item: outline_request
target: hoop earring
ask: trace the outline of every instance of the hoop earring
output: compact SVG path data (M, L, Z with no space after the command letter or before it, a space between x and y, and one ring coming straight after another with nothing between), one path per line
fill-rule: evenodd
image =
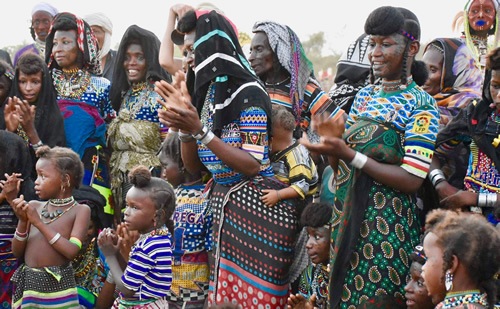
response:
M62 185L61 183L61 192L64 193L66 188L63 183Z
M447 272L446 270L445 281L445 285L446 291L450 291L453 287L453 275L449 269Z

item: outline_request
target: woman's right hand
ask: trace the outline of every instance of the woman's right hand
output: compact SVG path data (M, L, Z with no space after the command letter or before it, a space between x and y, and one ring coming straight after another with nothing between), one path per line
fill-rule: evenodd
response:
M327 113L317 114L312 116L312 127L315 132L319 135L323 137L336 137L341 138L345 130L345 123L344 116L345 112L343 110L339 110L338 114L334 115L336 116L331 119Z
M181 3L179 3L172 6L171 6L170 10L176 15L178 20L182 18L185 14L187 12L195 9L191 6L186 4Z

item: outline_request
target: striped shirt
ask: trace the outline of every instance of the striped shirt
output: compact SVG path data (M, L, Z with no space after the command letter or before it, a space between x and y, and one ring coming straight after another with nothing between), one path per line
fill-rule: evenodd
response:
M171 234L167 232L167 235L154 235L144 234L137 240L132 249L127 266L123 275L122 280L127 289L135 291L134 298L143 300L150 298L160 298L165 297L170 288L172 280L172 261Z

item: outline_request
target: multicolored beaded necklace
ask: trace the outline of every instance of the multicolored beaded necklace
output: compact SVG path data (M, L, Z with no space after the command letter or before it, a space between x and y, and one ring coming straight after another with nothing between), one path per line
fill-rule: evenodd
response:
M155 229L147 233L141 234L137 240L132 247L132 249L136 247L139 244L148 238L153 237L151 236L159 235L163 236L168 234L169 232L168 227L167 229L166 225L163 225L162 227Z
M122 105L120 110L121 118L125 118L129 120L134 119L137 113L141 110L151 97L153 97L154 88L149 86L148 82L141 82L131 86L131 87L124 96L122 101ZM154 112L156 104L151 104L150 108L152 113Z
M62 97L75 99L80 98L87 89L90 84L91 76L89 72L80 69L66 70L62 70L52 69L53 84L58 94Z
M329 280L328 276L329 276L328 266L321 264L317 264L314 270L313 279L311 283L311 288L312 292L316 294L317 298L316 305L320 308L324 308L324 303L327 298L327 288Z
M458 292L448 293L443 301L443 305L442 309L447 309L452 308L466 304L479 304L485 307L488 307L487 299L486 294L482 294L479 290L470 290Z

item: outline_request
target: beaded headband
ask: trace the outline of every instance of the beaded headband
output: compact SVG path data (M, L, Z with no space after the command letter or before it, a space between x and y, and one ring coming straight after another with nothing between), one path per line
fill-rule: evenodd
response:
M419 257L425 261L427 260L427 256L426 258L423 248L423 246L421 245L417 245L414 250L413 254Z
M415 41L415 37L410 33L405 31L406 30L401 30L401 34L408 38L412 41Z

